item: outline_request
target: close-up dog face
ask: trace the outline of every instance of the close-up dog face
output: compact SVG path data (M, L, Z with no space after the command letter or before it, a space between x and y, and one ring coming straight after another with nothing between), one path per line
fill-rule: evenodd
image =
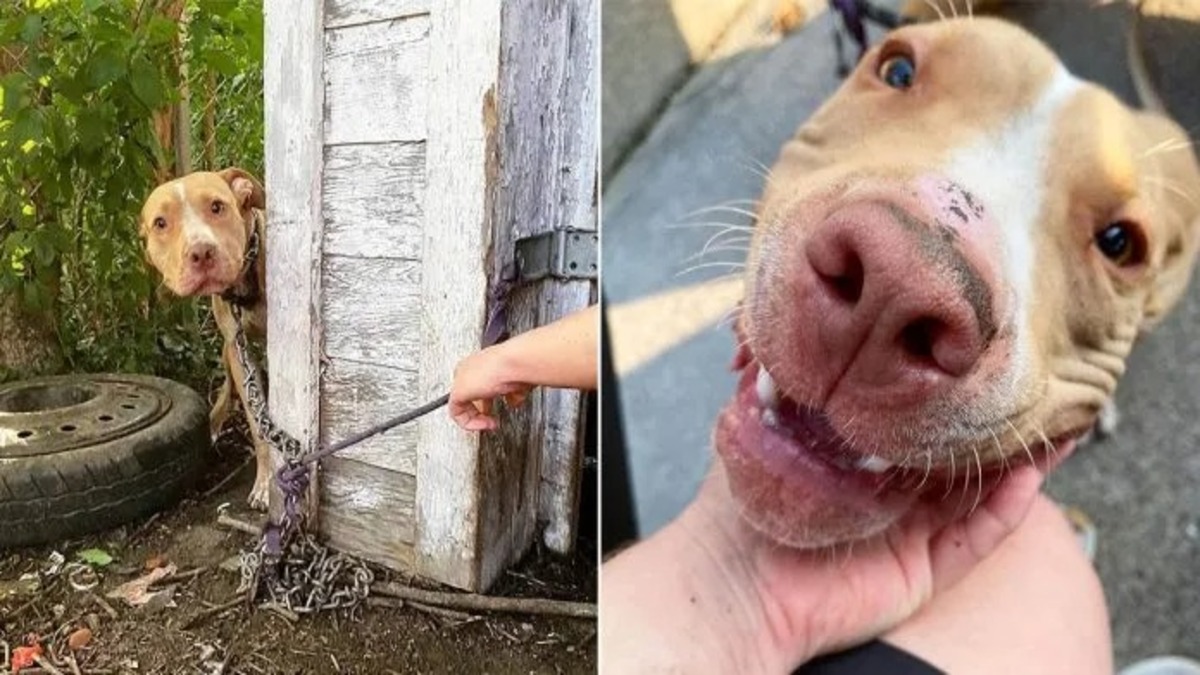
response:
M812 549L879 534L919 501L944 503L946 509L970 508L999 483L1012 464L1062 460L1114 392L1136 337L1163 317L1188 285L1197 246L1200 174L1183 130L1163 117L1130 109L1104 89L1073 77L1048 49L1021 28L991 19L962 19L899 29L868 53L838 92L785 144L764 189L745 277L746 290L737 324L740 387L720 416L714 439L749 523L783 544Z
M195 172L157 187L147 199L141 212L140 233L144 240L149 261L162 274L165 286L179 296L219 294L236 283L242 270L247 242L253 223L252 209L265 209L265 193L259 181L242 169L231 168L218 172Z

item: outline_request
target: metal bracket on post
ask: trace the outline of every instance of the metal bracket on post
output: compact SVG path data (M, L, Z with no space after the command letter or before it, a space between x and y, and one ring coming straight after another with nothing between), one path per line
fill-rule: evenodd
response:
M597 231L569 228L555 230L517 239L515 243L516 266L518 279L523 282L530 282L549 277L568 280L593 280L598 278L598 235Z

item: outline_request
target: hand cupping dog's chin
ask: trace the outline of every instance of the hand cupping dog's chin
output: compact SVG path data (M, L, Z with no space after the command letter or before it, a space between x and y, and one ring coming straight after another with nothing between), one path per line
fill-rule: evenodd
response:
M687 535L710 571L703 578L720 579L719 603L713 598L699 598L709 607L722 605L742 608L729 617L753 617L751 624L726 631L729 641L722 653L749 653L742 672L754 672L766 663L773 672L783 672L819 655L836 651L880 635L907 619L937 594L955 584L992 552L1020 525L1038 494L1043 474L1034 466L1015 468L972 512L955 516L934 504L918 502L874 536L819 549L796 549L762 532L732 493L723 463L718 459L695 500L673 526Z

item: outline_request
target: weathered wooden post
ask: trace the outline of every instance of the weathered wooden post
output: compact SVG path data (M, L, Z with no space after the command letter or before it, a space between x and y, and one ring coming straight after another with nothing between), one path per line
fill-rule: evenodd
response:
M479 347L493 272L515 259L518 239L571 228L595 232L598 19L596 0L498 2L479 0L266 0L266 75L270 404L274 419L308 446L332 442L447 391L456 362ZM574 541L582 428L580 396L576 392L546 391L506 422L504 433L486 438L460 431L442 411L354 446L326 461L319 477L319 530L331 546L470 590L482 589L529 547L541 521L550 547L567 551ZM585 260L583 267L525 285L509 300L513 333L585 306L595 291ZM589 232L545 236L582 238L585 249Z

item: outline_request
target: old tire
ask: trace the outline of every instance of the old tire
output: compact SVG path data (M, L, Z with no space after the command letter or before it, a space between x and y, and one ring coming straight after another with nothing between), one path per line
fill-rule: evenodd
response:
M195 391L181 384L157 377L121 374L48 377L22 381L0 386L0 549L53 542L126 524L174 504L197 476L210 447L206 403Z

